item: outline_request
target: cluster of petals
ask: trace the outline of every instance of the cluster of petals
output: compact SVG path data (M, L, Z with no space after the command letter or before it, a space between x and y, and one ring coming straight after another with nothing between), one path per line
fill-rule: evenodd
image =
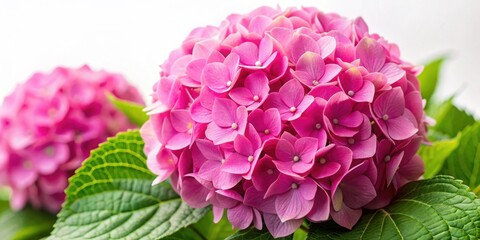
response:
M218 27L209 26L194 29L179 48L173 51L162 67L161 78L154 86L153 103L146 109L151 118L142 128L149 169L158 176L154 184L170 178L173 187L190 206L195 207L213 206L215 221L219 221L224 214L236 229L243 229L253 226L259 229L266 227L276 238L293 233L305 220L316 222L331 220L350 230L361 216L363 209L377 209L388 204L401 186L420 177L424 170L423 162L416 153L425 138L427 122L416 76L420 73L421 69L401 60L398 47L376 34L371 33L362 18L350 20L335 14L326 14L314 8L289 8L285 10L261 7L245 15L232 14Z
M59 211L65 197L64 191L68 183L68 179L89 155L91 150L95 148L108 137L113 136L118 132L134 127L122 113L116 110L107 98L107 92L120 98L142 103L142 99L138 91L125 80L121 75L109 73L104 71L92 71L87 65L77 69L58 67L50 73L36 73L23 84L17 86L13 92L5 98L0 111L0 185L9 186L12 192L11 197L11 207L18 210L27 204L55 213Z

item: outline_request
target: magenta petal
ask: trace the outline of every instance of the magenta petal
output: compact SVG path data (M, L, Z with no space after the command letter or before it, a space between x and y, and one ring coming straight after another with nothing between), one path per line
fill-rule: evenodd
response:
M342 186L343 198L344 203L351 208L360 208L364 206L376 197L376 191L372 183L369 178L363 175L361 175L352 179L344 180L341 185Z
M355 224L357 223L360 218L362 214L362 210L360 209L352 209L343 204L340 210L341 211L336 211L332 210L330 213L333 220L338 224L348 229L352 229Z
M308 219L313 222L319 222L328 220L330 213L330 198L326 192L323 188L319 188L315 196L314 200L314 204L311 211L310 212L307 216Z
M283 194L276 197L275 203L275 207L279 218L283 222L294 219L299 219L305 217L309 213L313 206L313 200L308 200L304 199L299 189L293 189Z
M341 166L339 163L335 162L326 162L326 163L320 166L315 168L311 173L311 176L317 179L320 179L325 178L331 176L337 172L341 167Z
M285 106L289 107L288 108L297 106L301 103L305 93L303 88L301 84L297 81L295 80L291 80L286 83L280 88L279 93L281 99Z
M372 157L375 155L376 149L377 139L376 135L372 134L372 136L366 140L362 141L356 141L354 144L349 146L353 153L353 158L356 159L362 159Z
M306 52L308 51L316 53L320 53L320 48L315 40L308 36L304 34L297 34L299 35L294 35L290 43L291 49L291 54L292 58L291 59L293 63L297 63L298 59Z
M325 71L325 64L320 54L312 52L304 52L306 53L302 54L296 65L296 70L298 71L307 72L310 77L309 82L312 82L313 80L317 80L317 81L324 75Z
M405 101L403 92L400 87L397 87L383 93L377 97L373 104L373 110L377 117L382 118L385 114L388 115L388 118L395 118L403 115L405 108Z
M387 130L390 137L395 140L403 140L408 138L414 135L418 130L413 124L410 120L404 117L397 117L399 118L390 119L386 122Z
M222 158L223 160L223 155L221 151L218 146L216 146L211 142L207 140L202 139L198 139L197 141L196 139L196 145L200 151L203 156L208 160L214 160L221 161Z
M405 77L405 71L402 69L396 64L392 63L387 63L382 67L383 68L379 71L384 74L387 79L387 83L390 84L392 84L396 82L402 78L404 75Z
M250 90L246 88L235 88L230 91L229 96L238 104L244 106L248 106L254 103L254 96Z
M282 222L276 214L270 214L264 213L263 215L266 227L275 239L276 238L285 237L290 235L294 233L302 224L303 223L303 219L295 219Z
M258 60L258 46L255 44L251 42L244 42L238 46L233 49L233 53L234 51L240 58L241 65L242 64L250 66L254 66L256 61Z
M221 170L229 173L236 174L246 174L250 169L250 164L248 161L246 156L241 155L237 153L232 153L226 160L222 166Z
M179 150L189 146L192 140L192 135L187 133L179 133L177 134L176 134L168 140L165 146L165 148L172 150Z
M242 176L241 175L233 174L227 172L221 171L219 171L218 175L215 176L212 181L215 188L225 190L230 189L236 185L242 180Z
M353 95L352 99L358 102L366 102L371 103L373 100L375 92L375 87L372 82L368 81L364 81L363 87L361 89L354 93L354 97Z
M209 192L209 190L202 185L193 178L191 177L187 177L183 179L181 191L181 195L183 200L190 206L196 208L202 208L208 206L209 204L205 199Z
M386 181L387 186L389 186L398 170L402 160L404 156L404 152L403 151L393 156L392 155L390 161L387 162L385 171Z
M322 77L318 80L320 84L321 83L325 83L329 82L333 79L341 72L342 68L339 66L335 64L326 64L325 67L325 72Z
M373 39L368 37L364 37L356 46L356 56L360 61L363 66L370 72L378 72L382 68L385 63L386 59L385 49L377 41Z
M335 51L336 47L336 39L330 36L322 36L317 42L321 49L321 55L324 59L330 56Z
M228 219L234 228L239 229L244 229L248 228L251 224L253 220L254 215L251 207L246 206L242 204L238 204L237 206L230 209L228 209L227 214Z
M194 121L201 123L208 123L212 121L213 120L212 117L211 110L208 109L202 106L198 98L193 103L190 110L191 112L191 116Z
M286 162L292 162L295 154L295 149L293 145L289 142L286 140L282 139L278 141L275 151L275 154L278 160Z
M213 91L218 93L222 93L228 91L229 87L234 85L231 81L230 86L226 83L233 80L230 78L230 74L227 67L223 63L213 62L215 63L210 63L206 65L203 71L202 78L202 82L207 86Z
M219 99L215 99L212 110L212 117L214 122L220 127L226 127L230 128L232 125L232 123L236 123L236 113L237 105L232 101L228 99L224 99L218 98Z

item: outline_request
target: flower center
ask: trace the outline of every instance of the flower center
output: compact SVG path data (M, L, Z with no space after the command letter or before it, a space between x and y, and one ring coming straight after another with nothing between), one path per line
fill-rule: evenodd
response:
M260 61L256 61L255 64L255 66L259 67L263 65L262 64Z
M353 138L349 138L348 141L349 144L351 145L355 143L355 140Z
M297 189L298 188L298 184L296 183L292 183L291 186L292 189Z
M386 155L384 158L385 163L386 162L389 162L391 160L391 156L390 155Z
M251 162L254 160L254 156L250 155L250 157L249 155L247 159L250 163Z
M272 169L268 169L267 172L268 175L272 175L274 171Z
M297 155L296 154L293 158L294 163L295 162L298 162L300 159L301 158Z
M325 164L326 163L326 159L323 157L319 159L319 163L321 164Z
M55 153L54 149L55 150L52 146L48 146L50 147L45 148L44 153L45 151L45 155L47 155L49 157L53 157Z
M227 81L226 85L228 86L226 87L230 87L232 85L232 81Z
M296 112L297 108L296 110L296 107L292 106L289 110L291 111L289 112L293 112L291 113Z
M254 101L258 101L259 100L259 96L257 95L256 94L253 98Z
M226 160L225 159L221 159L221 163L224 164Z
M384 114L382 117L383 120L386 121L390 118L389 117L388 114Z
M354 95L354 91L351 90L347 92L348 96L352 97Z
M312 83L312 85L316 86L320 83L316 80L313 80Z
M31 169L33 168L33 164L32 163L30 160L25 160L22 165L24 165L22 166L26 169Z
M269 129L265 129L264 132L265 136L266 135L270 134L270 130Z
M316 129L321 129L322 125L319 123L318 122L315 126Z
M340 121L336 118L335 118L332 120L334 124L338 124L339 122Z
M232 123L231 128L235 130L238 128L238 124L236 123Z

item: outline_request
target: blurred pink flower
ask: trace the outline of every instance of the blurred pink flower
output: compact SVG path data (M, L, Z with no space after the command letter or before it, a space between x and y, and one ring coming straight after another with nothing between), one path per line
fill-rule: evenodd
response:
M116 110L107 98L106 93L110 93L122 99L143 103L141 96L135 88L127 83L121 75L113 74L103 71L92 71L87 65L77 69L71 69L60 67L48 74L36 73L25 83L17 86L13 93L6 97L3 103L0 114L0 176L0 184L9 186L12 191L11 204L14 209L18 210L29 204L36 208L43 208L54 213L58 212L65 197L64 191L68 183L68 179L73 173L89 155L91 150L95 148L108 137L114 135L118 132L134 127L123 114Z

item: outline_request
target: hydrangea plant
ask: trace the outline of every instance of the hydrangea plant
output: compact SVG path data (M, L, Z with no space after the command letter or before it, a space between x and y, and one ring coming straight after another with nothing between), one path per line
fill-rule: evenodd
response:
M388 205L401 186L419 178L424 172L423 162L416 153L422 141L426 141L426 119L417 76L422 69L401 59L399 48L377 34L371 33L362 18L350 20L335 14L326 14L314 8L290 9L283 10L263 7L244 15L232 14L218 27L196 28L162 66L161 79L154 85L153 104L148 107L150 119L142 128L149 169L158 176L154 183L158 183L170 178L175 191L192 207L205 207L212 204L215 221L220 221L224 211L235 229L244 229L253 226L261 230L264 223L273 235L279 237L290 235L307 219L312 222L320 222L332 219L341 226L351 229L362 215L362 209L377 209Z

